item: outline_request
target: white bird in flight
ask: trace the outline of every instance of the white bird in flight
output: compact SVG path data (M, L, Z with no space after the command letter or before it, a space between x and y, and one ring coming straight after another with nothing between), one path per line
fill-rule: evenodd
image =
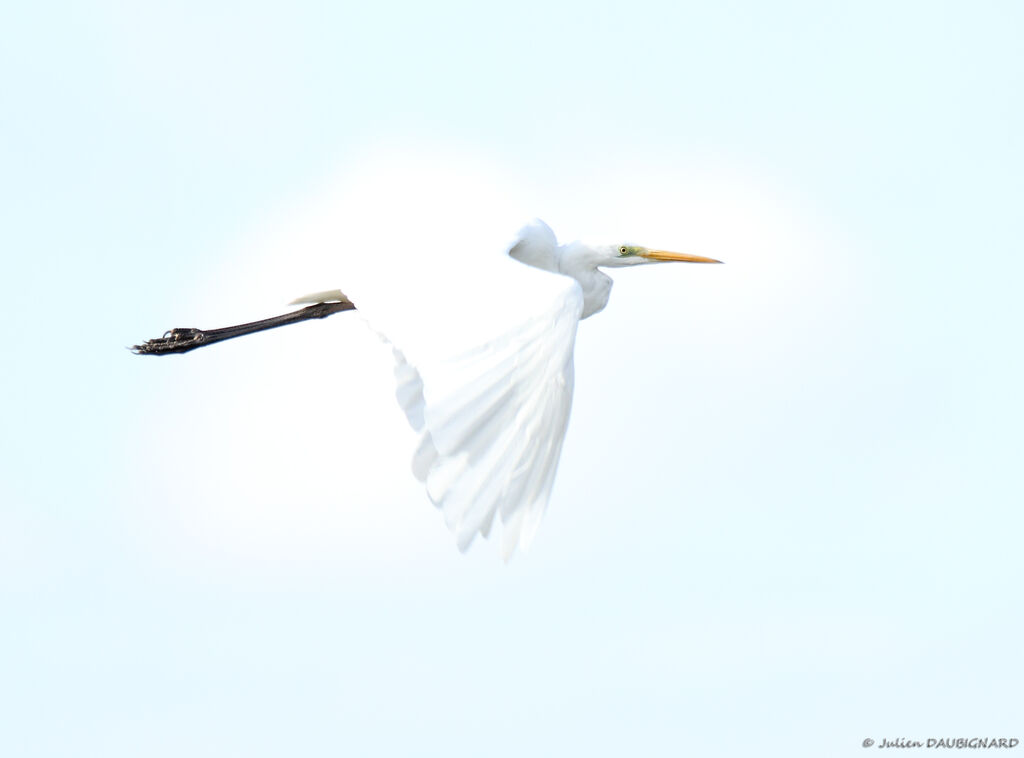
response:
M466 551L478 533L487 538L498 515L501 523L501 552L506 561L518 546L527 547L535 534L548 503L569 418L574 382L573 353L577 324L606 308L613 281L601 268L621 268L662 262L721 263L712 258L627 244L593 245L576 242L560 245L550 227L538 219L522 229L504 251L508 257L542 272L547 286L532 277L525 286L545 291L535 312L519 316L511 328L451 357L408 358L400 338L387 334L396 358L397 399L420 440L412 461L413 474L425 485L430 500L439 507L461 550ZM183 352L241 335L358 308L365 313L362 294L350 298L339 289L311 294L292 302L308 306L283 316L216 330L175 329L132 349L137 353L158 355Z

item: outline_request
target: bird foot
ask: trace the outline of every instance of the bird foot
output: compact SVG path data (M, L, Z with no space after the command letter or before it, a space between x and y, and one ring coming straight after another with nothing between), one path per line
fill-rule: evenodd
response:
M196 328L175 328L164 333L162 337L149 340L140 345L136 345L130 348L136 355L157 355L186 352L204 345L207 337L204 331Z

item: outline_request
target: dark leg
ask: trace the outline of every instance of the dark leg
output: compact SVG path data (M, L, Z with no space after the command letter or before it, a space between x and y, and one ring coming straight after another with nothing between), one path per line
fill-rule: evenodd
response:
M164 355L172 353L182 353L221 341L252 333L311 319L320 319L336 313L355 309L355 305L348 301L318 303L287 314L244 324L205 331L192 328L173 329L167 332L163 336L132 347L133 352L140 355Z

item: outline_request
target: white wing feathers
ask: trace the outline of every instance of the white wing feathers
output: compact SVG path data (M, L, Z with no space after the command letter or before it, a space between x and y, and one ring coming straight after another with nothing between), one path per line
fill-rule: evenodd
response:
M573 387L573 352L577 325L583 310L583 292L575 279L559 274L555 234L542 221L533 222L511 239L501 230L514 228L520 212L516 205L482 191L480 182L465 183L473 192L438 193L438 177L444 177L447 167L420 187L402 169L402 183L382 182L379 197L355 192L340 204L345 231L337 272L346 289L315 293L295 302L302 303L351 298L370 327L394 348L398 401L420 439L411 465L464 551L478 534L488 536L497 516L502 525L502 552L507 560L518 544L527 547L541 520L551 491L570 412ZM418 211L402 225L374 215L374 207L390 207L395 192L404 193L403 218L409 208ZM386 260L376 251L386 244Z
M420 441L411 463L415 476L425 483L429 497L440 509L461 550L466 550L478 533L487 538L497 513L502 523L502 556L508 560L518 543L527 548L542 518L553 483L570 412L573 388L573 352L576 330L583 305L582 291L576 282L565 277L559 296L550 300L548 306L499 337L452 360L414 367L396 347L397 398Z

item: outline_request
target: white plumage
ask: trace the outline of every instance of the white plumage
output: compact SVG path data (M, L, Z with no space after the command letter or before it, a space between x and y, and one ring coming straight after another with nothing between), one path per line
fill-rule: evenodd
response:
M134 349L145 354L176 352L332 312L355 309L394 350L398 402L419 438L411 466L464 551L478 534L487 537L500 522L502 554L507 560L518 546L527 546L537 531L552 490L570 413L574 381L573 353L578 322L606 308L613 282L601 269L665 261L718 262L709 258L630 245L560 244L546 223L536 220L509 237L520 215L503 182L490 181L482 174L454 169L450 159L419 164L396 156L388 167L378 165L324 205L324 224L314 224L300 246L328 244L343 290L320 291L293 301L300 304L340 301L340 307L307 308L302 312L208 332L191 329L173 331Z
M487 538L496 516L500 516L502 553L507 560L517 545L528 546L542 518L553 484L571 408L573 385L573 351L577 324L583 311L583 294L578 282L565 277L558 297L504 334L437 367L430 362L418 369L395 347L397 397L420 441L413 459L413 473L425 484L429 498L443 511L446 524L455 534L459 548L465 551L478 533ZM557 249L553 232L539 221L522 231L510 254L528 254L531 265L552 260Z
M604 309L613 283L599 266L619 267L659 261L713 262L705 258L625 245L591 246L578 242L560 246L552 230L538 219L522 229L499 256L470 258L464 266L466 285L442 302L434 297L428 269L406 285L401 296L381 297L381 285L366 288L377 295L364 301L358 290L346 291L374 328L393 346L398 400L419 441L412 460L413 473L425 486L429 498L441 511L461 550L466 550L478 534L487 537L498 519L501 524L501 552L506 561L518 546L527 547L537 531L552 491L571 408L574 381L573 352L578 321ZM339 290L302 297L297 303L345 298ZM399 309L405 314L401 320L392 317Z

